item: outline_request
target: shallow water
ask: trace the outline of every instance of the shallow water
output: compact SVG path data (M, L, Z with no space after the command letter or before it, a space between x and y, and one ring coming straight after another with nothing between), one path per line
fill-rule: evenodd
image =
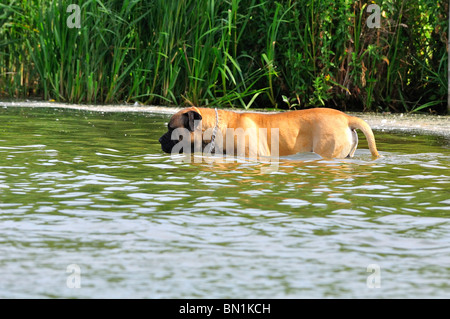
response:
M438 137L375 133L382 158L372 161L363 136L354 159L325 161L309 153L282 158L275 170L267 163L241 161L237 162L185 163L161 152L158 139L164 132L169 115L113 113L22 108L2 108L0 116L0 298L46 298L310 298L450 298L450 154L449 141ZM81 273L73 272L73 264ZM379 282L380 288L370 288Z

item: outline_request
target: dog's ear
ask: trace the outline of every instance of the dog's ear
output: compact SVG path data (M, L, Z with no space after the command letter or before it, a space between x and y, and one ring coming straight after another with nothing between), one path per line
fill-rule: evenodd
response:
M199 121L203 118L202 117L198 112L193 111L189 111L183 114L184 118L184 127L188 128L192 133L194 131L196 127L195 124L197 124L193 121Z

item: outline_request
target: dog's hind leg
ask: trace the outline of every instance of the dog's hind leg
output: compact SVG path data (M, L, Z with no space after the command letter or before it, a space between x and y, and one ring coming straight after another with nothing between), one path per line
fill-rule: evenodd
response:
M352 147L349 154L348 153L347 158L351 158L353 157L358 145L358 135L355 129L351 129L352 143Z

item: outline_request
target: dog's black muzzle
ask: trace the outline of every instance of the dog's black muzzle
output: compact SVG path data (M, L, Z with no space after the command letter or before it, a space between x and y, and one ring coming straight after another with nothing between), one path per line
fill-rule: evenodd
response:
M173 148L179 141L171 139L172 131L170 131L166 133L159 138L159 142L161 145L162 152L163 151L167 153L171 153Z

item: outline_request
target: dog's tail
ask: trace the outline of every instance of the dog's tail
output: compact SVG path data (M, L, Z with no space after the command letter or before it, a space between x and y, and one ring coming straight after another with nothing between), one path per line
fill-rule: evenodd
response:
M369 148L373 157L380 157L379 153L378 153L373 132L369 125L363 120L359 118L355 117L349 116L348 120L349 122L349 127L352 129L359 129L362 131L366 138L368 143Z

